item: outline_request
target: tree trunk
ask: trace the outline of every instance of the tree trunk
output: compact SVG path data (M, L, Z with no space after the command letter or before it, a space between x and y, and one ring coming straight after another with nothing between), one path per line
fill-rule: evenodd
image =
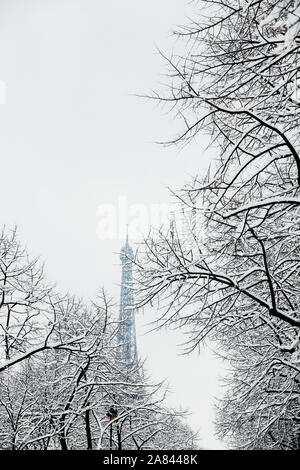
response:
M87 444L87 448L88 450L92 450L92 438L90 420L90 410L86 410L85 415L85 422L86 432Z

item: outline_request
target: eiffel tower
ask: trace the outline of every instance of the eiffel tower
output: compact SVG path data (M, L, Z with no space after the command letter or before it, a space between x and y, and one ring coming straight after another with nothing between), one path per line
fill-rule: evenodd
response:
M133 251L128 242L128 228L127 230L126 242L121 250L120 259L122 263L122 279L120 299L120 308L119 319L120 323L118 335L118 360L127 365L133 365L137 360L136 332L135 325L135 313L133 308L129 308L133 305L132 273Z
M143 376L137 355L135 320L135 313L132 307L133 303L132 272L133 251L128 242L128 227L127 229L126 243L121 250L120 259L122 263L122 279L120 299L119 325L117 336L117 341L116 358L119 373L123 374L123 378L124 382L131 382L133 386L126 390L120 390L117 394L113 393L111 396L112 403L107 412L107 416L110 422L116 419L124 409L128 411L128 406L132 406L138 400L143 400L143 386L140 385ZM117 423L116 428L118 439L118 449L121 450L121 429L125 430L127 425L123 426L125 420L121 426ZM110 449L112 449L113 426L110 426ZM131 432L131 416L129 422L129 429Z

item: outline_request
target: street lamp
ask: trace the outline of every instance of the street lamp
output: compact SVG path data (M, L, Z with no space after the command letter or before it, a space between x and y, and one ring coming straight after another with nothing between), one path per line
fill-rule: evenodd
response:
M112 406L111 406L107 412L107 415L110 423L112 421L117 417L118 413L117 409ZM110 451L112 448L112 424L110 427Z

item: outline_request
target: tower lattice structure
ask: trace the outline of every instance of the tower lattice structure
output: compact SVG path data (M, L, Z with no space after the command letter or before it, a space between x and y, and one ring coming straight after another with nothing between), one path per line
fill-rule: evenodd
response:
M121 252L120 259L122 263L122 279L120 299L120 309L119 320L120 322L118 334L118 357L120 361L128 365L133 364L137 358L136 334L135 323L135 313L133 307L132 268L133 251L128 242L128 233L127 236L125 245L122 247Z

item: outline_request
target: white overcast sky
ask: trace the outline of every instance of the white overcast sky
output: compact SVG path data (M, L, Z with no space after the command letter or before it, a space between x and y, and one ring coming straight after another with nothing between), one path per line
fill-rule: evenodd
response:
M0 225L18 225L20 237L33 255L40 255L45 262L47 275L63 291L69 291L85 298L93 298L99 286L104 286L118 301L120 276L119 251L124 241L119 238L100 240L97 234L99 205L112 204L117 208L121 197L127 199L128 207L138 203L146 206L171 202L167 187L178 188L195 172L205 170L209 159L204 150L207 140L199 141L179 152L176 148L163 148L154 143L173 136L177 125L172 116L165 113L151 102L136 98L133 94L146 93L165 81L163 61L156 52L155 45L168 52L176 44L169 34L173 27L186 21L186 16L193 16L193 6L186 0L123 0L104 2L97 0L0 0L0 79L6 82L6 104L0 106L1 200ZM223 372L223 365L207 350L199 357L178 356L177 343L183 340L177 332L144 335L145 323L152 320L153 313L148 311L137 319L138 347L140 355L147 358L147 369L154 379L168 378L173 391L169 399L171 404L191 409L190 425L201 430L202 446L213 449L224 447L213 435L213 398L222 394L217 379Z

